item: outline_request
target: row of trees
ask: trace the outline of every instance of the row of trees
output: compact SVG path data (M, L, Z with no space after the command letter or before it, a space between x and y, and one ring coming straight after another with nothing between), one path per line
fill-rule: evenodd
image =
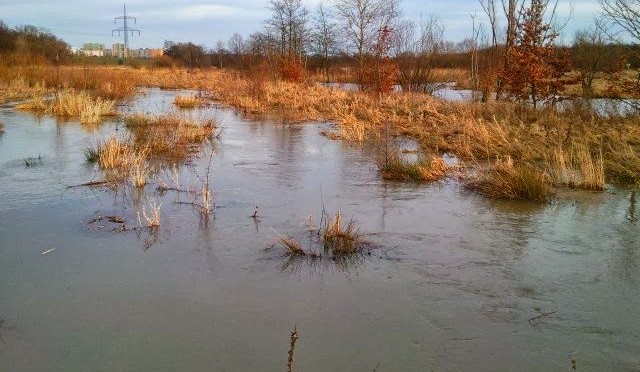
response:
M478 0L484 11L488 26L473 17L472 37L456 45L444 40L444 27L435 16L409 20L401 17L400 0L337 0L331 8L321 4L311 13L300 0L268 0L271 15L263 30L244 37L236 33L225 43L219 42L210 62L249 69L259 63L266 63L272 71L278 71L283 78L299 80L303 69L310 59L322 70L326 80L330 81L330 67L333 62L350 58L356 82L365 88L381 91L380 81L389 81L380 74L389 74L404 90L428 92L434 87L434 68L446 65L443 61L466 61L466 66L471 66L473 87L484 92L485 99L491 96L530 99L534 105L556 95L569 80L566 73L575 67L585 95L593 95L593 82L598 74L616 72L630 63L638 68L637 44L640 39L640 0L599 0L602 6L602 16L595 25L576 34L573 46L558 46L557 40L563 27L556 16L557 0Z
M9 28L4 22L0 21L0 52L1 58L4 63L27 63L32 64L40 60L52 62L63 62L69 59L71 55L71 50L69 45L48 32L33 26L25 26L13 28Z

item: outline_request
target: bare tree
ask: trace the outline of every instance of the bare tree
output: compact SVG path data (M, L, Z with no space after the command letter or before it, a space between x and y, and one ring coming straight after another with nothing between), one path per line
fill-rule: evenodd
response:
M216 48L215 50L217 58L218 64L218 66L221 70L223 67L223 59L224 55L226 52L224 43L221 39L216 44Z
M593 97L593 82L598 74L606 70L610 69L615 62L616 57L611 55L611 48L606 44L605 36L600 27L595 26L576 33L572 46L574 66L578 72L584 97Z
M245 43L242 35L237 33L234 33L229 39L227 42L227 48L231 54L236 55L234 56L239 56L244 52L245 48Z
M319 3L314 18L312 36L312 47L316 53L322 57L322 63L327 84L330 80L329 73L329 68L330 58L336 51L338 37L337 26L331 14L330 10L326 9L322 3Z
M605 20L614 26L612 31L606 30L612 40L617 40L624 44L625 36L632 39L633 43L636 44L634 48L626 47L627 51L630 55L634 56L636 60L640 59L640 53L637 46L640 42L640 0L599 0ZM636 67L636 76L634 81L624 81L620 82L621 87L627 92L635 96L640 95L640 67ZM640 109L640 104L632 103L638 109Z
M399 22L396 26L392 48L399 71L399 82L404 91L417 91L431 93L435 89L433 72L435 67L435 57L440 51L443 41L444 28L437 17L433 17L421 18L419 22L409 21Z
M227 41L227 49L230 55L231 60L236 67L244 68L245 60L246 44L244 39L242 35L235 32Z
M362 82L362 71L366 54L370 53L374 50L380 34L383 29L393 29L392 24L400 15L400 0L338 0L335 5L336 12L344 32L344 35L349 47L355 54L358 64L358 81Z
M299 56L303 53L308 34L307 29L307 24L308 12L302 3L302 0L270 0L268 6L272 13L271 17L266 23L267 29L271 34L276 35L279 45L279 50L281 55L292 56Z
M602 8L605 18L612 22L615 26L619 27L622 31L632 37L636 42L640 42L640 0L598 0Z
M492 47L495 48L498 46L498 39L499 29L498 14L496 4L496 0L478 0L484 12L488 19L491 29L492 43Z

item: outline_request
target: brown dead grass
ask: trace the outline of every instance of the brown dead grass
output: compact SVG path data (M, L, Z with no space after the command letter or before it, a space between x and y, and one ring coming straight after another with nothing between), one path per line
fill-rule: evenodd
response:
M191 121L175 115L165 116L149 116L138 115L125 118L125 124L131 134L124 138L112 137L93 148L85 149L85 156L88 162L96 161L100 169L104 171L108 181L117 183L129 180L134 187L142 188L147 184L150 177L161 165L170 165L185 161L198 152L201 145L213 136L216 127L213 120L198 122Z
M23 103L16 106L17 110L33 111L42 114L51 114L59 117L70 118L79 118L81 123L86 124L95 124L99 123L106 117L115 115L115 102L110 100L106 100L99 97L95 98L91 97L88 93L82 91L68 90L57 93L52 99L45 99L41 97L37 97L29 102Z
M534 167L528 164L515 165L511 158L498 161L491 165L489 169L481 174L478 178L468 184L468 187L479 192L488 197L497 199L520 200L543 201L547 200L551 193L551 186L546 175Z
M201 99L194 95L184 96L186 95L177 95L174 100L174 105L175 105L179 108L186 108L184 109L194 108L198 107L202 105L202 101Z
M29 97L22 97L18 99L29 98L34 96L61 90L76 90L88 92L94 97L99 97L106 100L124 101L132 98L137 92L136 86L139 82L138 73L133 69L121 67L92 67L70 66L32 65L27 64L20 66L0 66L0 86L4 85L9 92L21 92L14 87L18 85L27 87L34 93L29 93ZM4 89L0 88L0 99L7 100L12 100L11 94L1 94Z
M171 164L183 161L196 153L202 143L213 137L217 126L213 119L197 121L187 119L175 114L171 115L159 116L133 115L125 118L125 126L131 132L133 145L139 149L149 149L149 157L154 160L160 160Z
M640 183L640 129L637 116L624 117L615 115L605 118L586 108L571 108L560 113L552 109L534 110L510 103L460 103L444 102L425 95L408 93L394 94L382 99L359 92L350 92L313 83L297 84L273 80L255 73L250 79L240 73L226 70L170 69L104 69L119 75L134 86L158 86L166 88L195 89L207 92L216 100L248 114L278 115L290 121L330 120L336 123L335 132L326 135L350 141L380 140L382 132L389 128L393 134L405 136L416 140L424 151L432 154L452 153L462 160L482 164L492 163L497 159L511 158L515 167L532 167L541 173L546 173L558 150L578 162L572 143L580 142L592 159L597 173L600 163L607 181L619 183ZM96 91L104 83L103 72L90 69L66 68L57 80L76 86L85 86ZM44 82L42 87L50 87L55 79L50 77L37 78L47 74L31 72L25 76L18 74L28 86ZM602 176L595 174L596 182L584 182L586 188L601 184ZM463 77L464 71L454 73L458 78L446 79L443 71L443 80L456 80ZM48 75L54 75L56 69L50 69ZM564 184L555 179L554 184Z
M479 103L458 103L441 101L426 95L411 93L393 94L382 99L359 92L350 92L317 84L298 84L268 80L252 81L233 71L207 70L195 70L188 73L168 70L155 72L148 78L179 88L199 88L209 92L219 101L248 113L279 115L293 121L328 120L336 122L336 131L326 135L360 143L368 139L379 140L384 137L380 134L389 126L393 133L415 139L425 151L437 154L449 152L466 161L485 163L494 159L510 157L516 165L527 164L541 172L546 171L548 161L558 149L571 154L572 143L579 141L597 163L601 152L604 174L610 182L627 183L640 182L640 128L637 124L638 116L617 116L603 117L588 108L576 107L557 112L553 109L535 110L505 102Z

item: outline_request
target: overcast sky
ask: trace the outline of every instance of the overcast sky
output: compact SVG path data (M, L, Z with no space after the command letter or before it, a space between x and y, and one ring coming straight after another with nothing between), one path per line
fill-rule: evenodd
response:
M137 17L137 23L131 26L141 30L141 35L130 38L131 47L161 47L164 40L189 41L212 48L218 40L225 40L234 33L246 35L260 29L269 14L266 8L267 0L127 0L127 10L129 15ZM41 0L3 0L0 4L0 18L11 27L28 24L46 28L75 47L88 42L97 42L109 45L122 39L111 36L111 30L122 26L114 23L113 18L122 15L123 3L111 0L65 0L61 1ZM458 42L471 34L471 14L476 13L482 18L482 12L477 0L402 0L404 17L417 17L421 15L438 15L445 27L445 38ZM559 16L565 20L573 10L572 15L565 29L564 40L570 41L575 31L589 25L599 10L597 0L559 0ZM313 10L319 2L315 0L304 0L305 4ZM328 5L332 1L323 1Z

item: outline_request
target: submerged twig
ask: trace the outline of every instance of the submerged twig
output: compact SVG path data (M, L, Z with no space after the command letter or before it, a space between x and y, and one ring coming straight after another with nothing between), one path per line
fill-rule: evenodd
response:
M108 184L109 182L105 180L100 180L102 181L93 181L81 184L76 185L72 185L65 187L68 189L83 187L93 187L102 186Z
M537 325L537 321L545 317L559 312L559 310L555 310L555 311L544 313L540 315L533 317L528 320L530 324L534 324L535 321Z
M290 338L290 347L288 353L288 357L287 372L293 372L293 366L295 349L297 340L298 340L297 326L295 325L294 324L294 329L291 333Z
M0 330L1 331L4 326L5 322L5 320L4 318L0 318ZM2 341L2 343L5 343L5 341L2 335L2 332L0 332L0 337L0 341Z

